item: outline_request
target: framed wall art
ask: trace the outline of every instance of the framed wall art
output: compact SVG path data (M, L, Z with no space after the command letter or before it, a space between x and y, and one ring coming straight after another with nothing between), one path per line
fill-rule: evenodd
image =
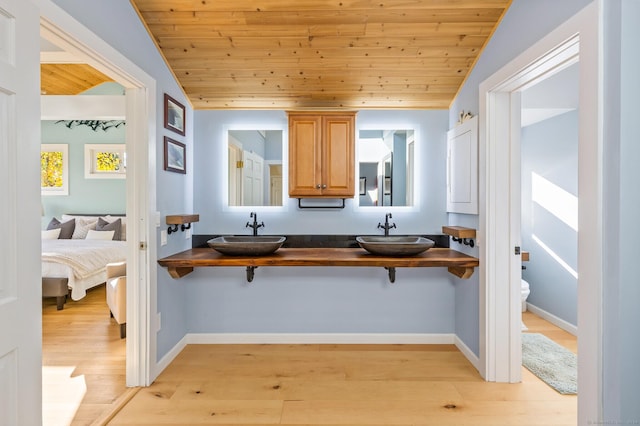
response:
M186 145L167 137L164 137L164 170L170 171L178 173L186 174Z
M122 179L126 178L126 167L125 144L85 144L84 148L85 156L85 178L90 179L112 179L110 178Z
M68 170L69 166L68 148L68 144L41 144L41 195L49 196L54 195L69 195L69 174Z
M185 119L186 111L184 106L176 100L167 94L164 94L164 127L177 133L183 136L185 135Z

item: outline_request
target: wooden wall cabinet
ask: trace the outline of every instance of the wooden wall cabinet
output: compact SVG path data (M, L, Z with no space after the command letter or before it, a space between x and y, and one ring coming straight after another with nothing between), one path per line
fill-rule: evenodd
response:
M355 193L355 112L289 112L289 196L296 198L353 198Z

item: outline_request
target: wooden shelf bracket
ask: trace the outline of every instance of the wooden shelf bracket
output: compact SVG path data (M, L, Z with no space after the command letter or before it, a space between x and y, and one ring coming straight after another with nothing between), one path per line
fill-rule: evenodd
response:
M461 244L467 245L473 248L475 245L476 230L472 228L468 228L459 226L442 226L442 233L452 236L452 241L457 242Z
M168 234L174 233L178 231L179 229L183 232L191 228L191 223L199 221L199 214L180 214L176 215L166 215L166 222L169 226L167 230Z

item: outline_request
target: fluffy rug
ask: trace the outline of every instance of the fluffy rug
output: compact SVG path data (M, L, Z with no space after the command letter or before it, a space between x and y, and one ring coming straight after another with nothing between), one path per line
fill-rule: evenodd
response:
M523 366L561 394L577 394L577 356L567 349L559 345L543 335L536 333L522 333L522 360Z

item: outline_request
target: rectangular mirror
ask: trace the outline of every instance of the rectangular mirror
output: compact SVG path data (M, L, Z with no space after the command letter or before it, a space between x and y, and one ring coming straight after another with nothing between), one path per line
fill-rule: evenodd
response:
M358 165L360 184L359 206L413 206L414 192L415 130L360 130L358 136Z
M228 130L228 206L283 206L283 201L283 130Z

